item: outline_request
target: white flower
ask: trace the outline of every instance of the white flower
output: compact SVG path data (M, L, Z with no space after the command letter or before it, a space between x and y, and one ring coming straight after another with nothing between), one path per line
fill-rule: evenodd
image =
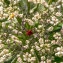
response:
M47 58L45 56L41 56L41 60L43 61Z
M52 26L48 28L47 31L52 31L53 30L53 26Z
M63 0L62 0L62 4L63 2Z
M55 21L57 18L55 16L51 16L52 21Z
M6 58L1 57L0 59L0 63L4 63L4 59Z
M55 16L51 16L51 19L50 24L54 25L54 26L58 24L59 22L59 21Z
M0 44L0 48L1 50L4 46L4 44Z
M6 56L9 52L9 50L5 49L4 48L0 54L1 57L5 57L3 56L7 57ZM10 53L9 55L11 56Z
M61 34L56 32L53 36L54 38L59 40L60 38L61 40Z
M28 2L32 2L32 0L28 0Z
M1 7L3 4L3 2L0 2Z
M63 56L63 47L57 47L56 50L57 48L57 53L55 53L56 56L61 57Z
M9 25L8 26L9 29L13 29L13 27Z
M44 45L45 44L40 44L41 49Z
M42 61L39 63L46 63L46 61Z
M63 63L63 62L59 62L62 63Z
M39 51L42 49L38 46L35 46L36 50Z
M43 25L38 25L38 28L41 29L42 29Z
M30 19L25 19L27 23L28 22L29 25L32 26L34 25L34 22Z
M18 15L21 19L23 16L23 14L18 14Z
M4 52L4 54L8 53L10 51L7 49L5 49L1 52Z
M36 33L33 34L34 38L35 38L39 35Z
M28 62L31 62L31 58L28 58Z
M18 32L18 30L14 29L12 30L16 35Z
M28 0L28 2L32 2L36 4L37 3L42 3L44 1L40 0Z
M47 59L47 63L51 63L51 59Z
M48 7L49 6L47 2L45 0L41 0L41 4L42 4L46 7Z
M56 16L62 16L62 15L59 11L58 13L57 11Z
M7 18L8 16L9 15L5 13L4 12L3 17Z
M62 51L63 53L63 47L57 47L57 51Z
M57 8L59 9L61 6L62 5L58 5Z
M35 57L31 57L31 62L33 62L37 59Z
M2 41L0 38L0 43L1 45Z
M28 47L30 46L27 45L23 46L25 49L30 48Z
M54 41L53 39L51 42L52 45L55 45L56 43L55 39Z
M26 44L29 44L31 42L28 40L26 40Z
M3 14L3 6L0 6L0 14Z
M2 22L2 27L4 28L6 24L5 22Z
M17 61L17 62L22 63L23 62L20 56L19 58L18 56Z
M56 56L61 57L63 56L63 52L59 52L55 53Z
M42 38L40 38L39 41L40 44L44 44L44 39Z
M34 54L34 49L32 49L30 50L31 54Z
M56 8L52 5L51 6L50 4L49 9L52 13L55 9Z
M8 53L2 56L6 58L5 59L4 61L7 61L11 59L12 57L11 53Z
M12 35L11 36L11 37L13 41L18 39L16 36Z

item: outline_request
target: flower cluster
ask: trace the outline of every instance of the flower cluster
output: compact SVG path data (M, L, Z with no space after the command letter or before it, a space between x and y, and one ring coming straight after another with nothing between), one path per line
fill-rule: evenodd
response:
M54 0L0 0L0 63L63 63L63 10L62 12L63 8L63 0L56 0L58 1Z

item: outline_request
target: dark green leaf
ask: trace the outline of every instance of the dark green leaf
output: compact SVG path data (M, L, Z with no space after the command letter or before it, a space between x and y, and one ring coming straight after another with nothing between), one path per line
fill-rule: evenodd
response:
M4 1L9 7L10 1L9 0L4 0Z

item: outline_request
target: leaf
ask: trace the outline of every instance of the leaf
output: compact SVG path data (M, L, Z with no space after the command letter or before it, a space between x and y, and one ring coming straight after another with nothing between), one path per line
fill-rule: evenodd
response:
M0 29L2 28L1 24L2 25L0 22Z
M61 27L55 26L54 27L53 31L49 32L49 34L56 32L59 32L61 29Z
M4 62L5 63L11 63L12 59L9 60Z
M27 0L27 10L29 14L30 10L30 9L34 11L33 9L35 8L36 4L32 3L34 2L28 2Z
M58 0L45 0L49 3L47 4L52 4L52 2L56 2Z
M62 27L63 23L60 23L56 26L61 27Z
M43 12L45 9L45 8L42 4L38 4L38 10L39 12Z
M35 54L39 62L41 61L41 58L37 50L33 50L35 51Z
M9 0L4 0L4 1L7 5L8 7L10 3L10 1Z
M32 13L36 11L37 11L37 5L29 11L31 12L29 13Z
M36 22L35 27L38 27L38 23L37 24Z
M56 44L51 46L54 48L54 49L60 46Z
M63 58L61 57L59 57L55 56L54 60L55 58L55 62L59 63L63 61Z
M54 33L49 33L49 39L52 40L54 39L53 36Z
M7 21L7 18L6 18L2 20L0 20L0 22L4 22Z
M27 23L25 23L24 27L28 30L32 28L32 26L31 26Z
M27 13L27 8L28 10L27 4L27 0L22 0L19 2L19 6L22 11L26 16Z
M10 62L12 63L16 63L17 57L16 57Z
M55 26L53 30L54 32L58 31L56 32L60 31L61 27Z
M16 56L16 54L12 56L12 58L7 61L3 62L6 63L11 63L12 61Z
M23 20L19 17L17 17L17 20L20 25L22 21Z

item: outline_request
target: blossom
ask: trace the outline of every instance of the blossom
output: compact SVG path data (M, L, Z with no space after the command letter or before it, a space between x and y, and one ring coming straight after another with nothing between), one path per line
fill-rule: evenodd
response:
M31 36L33 34L32 30L29 30L25 33L29 36Z
M9 15L9 19L10 19L14 18L14 14L12 12L10 16Z

